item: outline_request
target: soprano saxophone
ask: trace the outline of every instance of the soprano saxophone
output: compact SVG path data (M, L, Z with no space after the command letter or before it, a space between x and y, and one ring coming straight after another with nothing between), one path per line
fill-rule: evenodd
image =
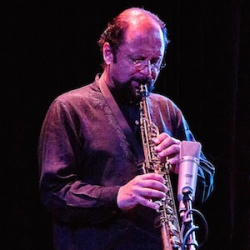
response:
M151 120L150 112L148 107L147 98L148 94L147 84L140 84L140 94L141 98L140 105L140 122L141 134L143 146L145 160L143 163L143 173L153 172L161 174L164 177L165 183L168 189L165 199L154 201L160 205L160 207L158 211L159 215L156 219L155 226L161 227L161 233L163 246L163 250L177 250L181 249L181 245L180 228L172 188L170 177L170 168L171 166L165 163L162 163L155 153L153 140L159 133L159 129Z

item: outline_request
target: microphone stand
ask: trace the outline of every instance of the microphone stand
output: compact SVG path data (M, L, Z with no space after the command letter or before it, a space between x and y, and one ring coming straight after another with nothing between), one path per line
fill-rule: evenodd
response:
M184 226L184 232L185 234L183 240L183 246L182 250L186 250L184 249L190 250L194 250L198 249L198 244L196 238L195 230L199 229L198 228L198 227L194 225L193 213L192 202L192 189L187 187L188 188L184 188L182 192L183 194L183 203L185 207L186 208L182 209L182 219ZM184 247L186 246L187 248Z

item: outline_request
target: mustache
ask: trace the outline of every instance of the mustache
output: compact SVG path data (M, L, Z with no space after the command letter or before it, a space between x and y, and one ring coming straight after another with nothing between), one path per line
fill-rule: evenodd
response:
M133 77L132 80L137 81L141 86L141 84L143 85L147 85L148 87L148 91L151 92L154 90L154 83L155 81L147 77L140 78L138 77Z
M147 77L140 78L142 77L138 78L140 77L133 77L132 80L136 81L140 84L145 84L149 85L153 83L152 79L151 79Z

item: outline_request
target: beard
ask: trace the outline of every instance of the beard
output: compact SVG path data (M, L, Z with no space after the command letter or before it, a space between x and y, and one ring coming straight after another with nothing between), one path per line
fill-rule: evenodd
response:
M150 94L154 89L154 85L155 81L146 77L138 77L132 76L128 81L124 82L119 82L114 79L113 78L114 84L115 85L111 90L112 94L122 102L138 102L141 100L140 89L140 85L147 85L148 91Z

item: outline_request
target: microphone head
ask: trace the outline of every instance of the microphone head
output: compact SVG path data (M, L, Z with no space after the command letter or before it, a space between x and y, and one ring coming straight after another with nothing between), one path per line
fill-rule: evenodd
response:
M178 186L178 193L177 197L179 201L183 200L184 196L187 197L187 195L191 195L192 199L193 201L195 197L195 196L197 177L198 172L198 168L200 160L201 145L199 142L189 141L183 141L181 142L180 153L179 167Z
M181 143L180 152L180 156L181 158L185 156L191 156L196 158L200 158L201 146L202 145L198 142L190 141L182 141Z

